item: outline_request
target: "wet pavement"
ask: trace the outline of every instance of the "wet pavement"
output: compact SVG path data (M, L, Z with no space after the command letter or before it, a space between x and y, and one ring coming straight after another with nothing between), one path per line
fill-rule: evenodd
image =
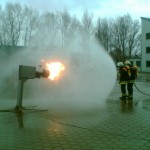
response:
M150 86L150 82L143 80L142 81L142 77L135 83L138 88L134 87L134 97L133 101L127 101L123 102L118 99L120 95L120 87L117 82L106 102L105 108L98 107L94 109L90 109L89 111L72 111L52 110L48 107L48 111L35 112L29 111L25 111L21 114L13 112L0 112L0 150L150 150L150 92L149 88ZM0 108L5 110L7 103L11 107L12 101L8 100L4 100L0 99ZM146 79L150 79L149 74Z

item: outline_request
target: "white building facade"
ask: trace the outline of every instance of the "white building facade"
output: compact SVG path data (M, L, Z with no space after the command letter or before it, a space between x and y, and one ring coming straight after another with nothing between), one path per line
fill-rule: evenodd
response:
M141 37L142 47L141 45L142 51L141 66L141 71L144 72L150 72L150 18L141 17L141 24L142 28L141 26L142 33Z

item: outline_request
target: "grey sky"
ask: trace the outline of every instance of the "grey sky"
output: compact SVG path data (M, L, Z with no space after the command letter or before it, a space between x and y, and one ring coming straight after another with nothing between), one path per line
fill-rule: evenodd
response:
M0 0L0 4L4 7L7 2L18 2L32 7L38 10L45 11L55 12L59 11L63 11L65 7L66 10L72 15L74 15L78 18L81 18L83 14L84 11L87 10L91 13L92 13L95 19L98 17L103 17L112 18L123 15L128 13L135 19L140 19L140 17L150 17L150 10L149 8L150 4L150 0Z

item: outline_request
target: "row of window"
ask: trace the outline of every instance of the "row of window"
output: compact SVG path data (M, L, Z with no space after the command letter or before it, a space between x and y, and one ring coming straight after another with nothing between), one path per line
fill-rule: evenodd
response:
M132 65L133 65L137 64L136 65L136 66L141 67L141 61L135 61L135 63L136 64L134 64L134 62L132 61L130 61Z
M146 40L150 39L150 33L146 33ZM150 53L150 47L146 47L146 53ZM146 61L146 67L150 67L150 61Z
M150 61L146 61L146 67L150 67Z
M150 33L146 33L146 39L150 39Z
M146 33L146 39L150 39L150 33ZM146 47L146 53L150 53L150 47Z
M141 61L136 61L135 64L139 67L141 67ZM150 67L150 61L146 61L146 67ZM132 66L133 65L133 61L131 61Z
M150 53L150 47L146 47L146 53Z

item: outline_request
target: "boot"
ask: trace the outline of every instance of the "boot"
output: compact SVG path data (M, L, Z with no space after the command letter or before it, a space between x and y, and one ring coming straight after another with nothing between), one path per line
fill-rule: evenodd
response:
M126 100L126 96L122 96L121 98L120 96L120 100Z
M134 96L130 95L126 98L129 100L133 100L133 97Z

